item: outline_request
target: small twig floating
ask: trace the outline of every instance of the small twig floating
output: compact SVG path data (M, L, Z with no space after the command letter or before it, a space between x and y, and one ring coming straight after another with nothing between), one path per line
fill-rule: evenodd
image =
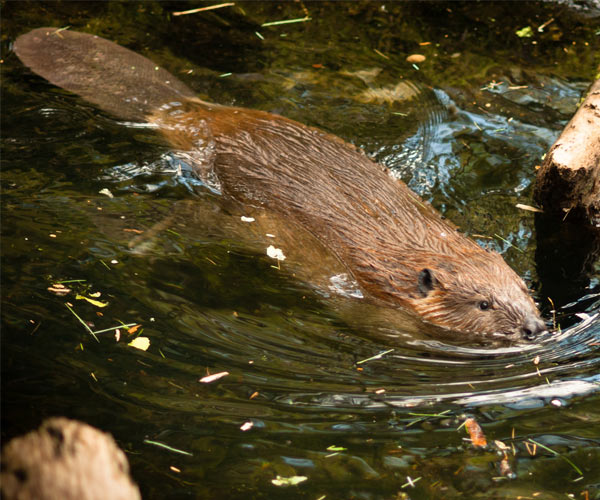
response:
M96 334L103 333L116 330L122 328L130 328L137 325L136 323L130 323L128 324L124 324L117 326L101 330L94 331L91 333Z
M417 413L409 412L408 415L421 417L434 418L447 418L450 411L451 410L444 410L444 411L437 413ZM459 428L466 424L464 423L463 423Z
M415 487L415 483L416 483L422 478L420 477L413 479L409 476L406 477L407 481L407 482L401 486L402 489L406 488L410 485L413 489Z
M193 454L189 452L183 450L177 449L163 443L146 439L143 441L145 444L149 444L166 449L175 453L177 453L189 456L193 456Z
M96 341L99 342L99 340L95 334L103 333L116 330L122 328L129 328L133 327L137 325L137 323L122 324L118 326L113 327L96 331L93 331L77 313L73 309L69 304L65 303L66 306L71 312L85 328L89 334L93 336Z
M390 58L386 55L377 49L373 49L375 53L379 55L379 56L384 58L385 59L389 60Z
M444 418L448 417L449 410L445 410L441 412L436 414L416 413L409 412L408 415L419 417L409 422L406 426L406 428L410 427L415 424L424 421L428 418ZM463 423L461 426L465 424Z
M495 237L506 243L511 247L519 251L519 252L524 253L523 250L516 246L512 243L504 238L497 234L494 234Z
M357 365L359 365L367 362L373 360L379 359L385 355L395 350L393 349L388 349L390 350L383 351L378 354L360 361L356 362Z
M261 24L261 27L273 26L287 24L297 23L302 22L306 22L312 20L312 18L307 16L301 18L290 19L288 20L274 21Z
M205 11L213 10L231 6L234 6L235 4L233 1L228 3L217 4L213 5L184 11L173 12L172 15L174 16L187 15Z
M92 329L86 324L68 304L65 304L66 306L78 320L94 338L98 343L99 341L96 335Z
M543 210L537 207L532 206L518 203L514 206L522 210L534 212L539 213L543 213Z

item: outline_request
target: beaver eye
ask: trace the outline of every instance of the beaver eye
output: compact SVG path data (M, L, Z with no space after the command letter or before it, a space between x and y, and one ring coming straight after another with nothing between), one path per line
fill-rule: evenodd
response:
M489 302L484 300L485 301L480 301L478 304L479 309L483 311L487 310L490 308L490 304Z

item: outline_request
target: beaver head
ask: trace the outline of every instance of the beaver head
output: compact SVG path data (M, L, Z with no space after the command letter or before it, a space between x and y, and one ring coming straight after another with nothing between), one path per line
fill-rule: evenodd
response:
M432 266L422 268L415 277L417 296L412 304L415 310L427 321L453 330L500 336L512 340L523 338L531 341L539 334L546 331L546 325L540 318L537 308L522 280L507 266L500 255L494 252L484 251L470 254L469 258L461 259L459 263L454 256L446 261L441 257L434 262Z

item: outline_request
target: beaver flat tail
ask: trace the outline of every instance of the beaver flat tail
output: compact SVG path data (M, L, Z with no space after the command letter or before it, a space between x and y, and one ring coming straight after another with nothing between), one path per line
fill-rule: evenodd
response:
M168 72L144 57L105 39L89 34L54 28L39 28L17 38L14 47L14 51L24 64L34 72L56 85L77 94L120 119L146 121L149 114L164 104L183 100L194 96L192 90Z

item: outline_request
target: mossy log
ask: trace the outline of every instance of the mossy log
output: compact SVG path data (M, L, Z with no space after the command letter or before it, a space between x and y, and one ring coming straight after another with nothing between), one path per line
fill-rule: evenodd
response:
M597 80L592 86L586 98L549 151L537 175L534 196L546 214L571 219L582 219L594 226L600 227L600 80Z

